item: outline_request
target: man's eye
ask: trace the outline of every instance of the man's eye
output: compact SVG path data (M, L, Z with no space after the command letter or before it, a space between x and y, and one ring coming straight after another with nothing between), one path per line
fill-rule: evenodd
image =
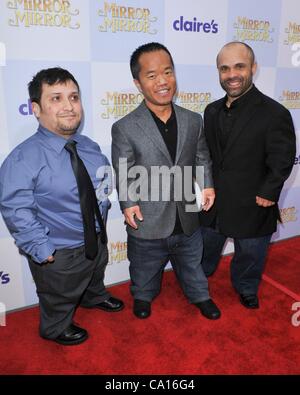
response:
M60 97L59 99L59 96L55 96L51 99L54 101L59 101Z
M71 100L74 101L78 101L79 100L79 96L77 95L75 95L71 97Z

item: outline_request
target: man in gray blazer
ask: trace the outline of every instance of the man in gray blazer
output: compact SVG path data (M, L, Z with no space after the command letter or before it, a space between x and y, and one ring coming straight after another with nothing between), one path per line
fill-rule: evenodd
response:
M135 85L144 96L144 100L138 108L114 124L112 128L112 160L116 175L120 205L127 225L128 239L128 258L130 262L131 292L134 298L133 313L139 318L148 318L151 313L151 302L159 294L162 273L167 262L170 261L182 288L189 301L197 306L207 319L216 319L220 317L220 311L212 300L209 295L207 278L204 274L201 264L203 246L198 214L192 201L192 182L194 178L203 186L202 197L203 210L209 210L213 204L215 196L211 176L211 162L202 128L202 119L200 115L180 107L172 103L177 88L172 56L166 47L158 43L148 43L137 48L131 56L130 65Z

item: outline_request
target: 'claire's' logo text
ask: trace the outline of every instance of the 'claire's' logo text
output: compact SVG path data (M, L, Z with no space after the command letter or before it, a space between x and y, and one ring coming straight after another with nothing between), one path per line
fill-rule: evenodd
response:
M19 107L19 112L20 114L25 116L30 115L32 115L33 114L32 107L30 99L28 99L26 103L22 103Z
M0 284L4 285L9 283L10 281L10 277L9 273L6 273L2 271L0 271Z
M193 20L187 20L182 16L180 16L178 20L177 18L173 23L173 29L177 31L196 32L211 33L215 34L218 33L219 29L219 25L213 20L209 22L198 21L196 17L193 18Z

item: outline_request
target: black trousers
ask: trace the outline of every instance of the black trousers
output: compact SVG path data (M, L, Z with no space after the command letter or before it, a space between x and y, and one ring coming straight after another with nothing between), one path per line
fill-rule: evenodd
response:
M31 272L36 285L40 308L40 335L46 338L53 339L60 335L71 323L77 306L90 307L111 297L104 285L104 274L108 259L108 254L107 245L103 245L98 237L99 252L94 260L90 260L85 257L84 246L72 249L62 249L56 251L54 263L40 264L34 262L29 256L28 259Z
M230 269L232 285L238 293L248 295L257 293L260 284L270 240L272 235L265 236L254 238L234 238L234 254L231 263ZM203 270L206 276L212 275L217 268L220 260L223 247L227 239L227 237L216 230L212 228L202 227L203 243L203 255L202 262Z

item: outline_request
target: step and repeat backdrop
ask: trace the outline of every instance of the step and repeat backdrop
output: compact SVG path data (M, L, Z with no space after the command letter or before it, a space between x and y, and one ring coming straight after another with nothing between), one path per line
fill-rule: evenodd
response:
M33 114L27 91L27 84L35 73L44 68L59 66L66 68L74 74L81 87L85 115L82 133L94 139L110 160L111 124L137 107L143 99L133 84L129 66L130 55L137 46L155 40L166 45L172 54L176 65L178 88L177 104L202 114L207 104L223 96L223 92L219 85L215 59L220 48L228 41L244 41L254 49L259 67L254 81L258 88L291 110L298 136L300 132L300 0L253 0L249 2L234 0L132 0L113 1L93 0L0 0L0 164L14 147L36 131L37 122ZM1 217L0 222L0 302L10 310L37 303L35 288L26 260L18 251ZM109 260L105 280L107 285L129 280L126 234L121 212L114 191L108 223L109 245ZM300 210L300 151L298 146L293 172L285 185L280 201L283 222L273 237L274 241L300 234ZM228 242L224 253L232 252L232 243Z

